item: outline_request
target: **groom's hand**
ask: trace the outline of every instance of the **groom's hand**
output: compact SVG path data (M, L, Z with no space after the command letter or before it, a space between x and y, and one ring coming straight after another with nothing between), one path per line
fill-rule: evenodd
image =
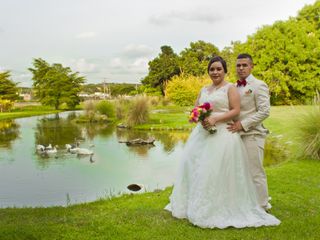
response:
M229 126L226 128L233 133L243 130L243 128L240 121L237 121L233 123L228 123Z

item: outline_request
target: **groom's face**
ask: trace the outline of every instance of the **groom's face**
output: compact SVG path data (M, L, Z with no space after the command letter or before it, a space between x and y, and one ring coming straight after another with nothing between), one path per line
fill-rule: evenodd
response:
M246 58L241 58L243 59L237 59L236 68L238 76L241 80L244 79L245 79L250 75L253 68L253 65L250 59Z

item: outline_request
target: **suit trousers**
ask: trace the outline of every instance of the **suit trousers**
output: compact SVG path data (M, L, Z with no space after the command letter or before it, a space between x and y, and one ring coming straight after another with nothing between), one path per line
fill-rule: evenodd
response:
M253 180L256 190L258 201L261 207L266 208L268 203L268 192L267 179L265 171L263 167L264 151L265 137L255 134L251 135L243 135L241 136L248 153L249 170Z

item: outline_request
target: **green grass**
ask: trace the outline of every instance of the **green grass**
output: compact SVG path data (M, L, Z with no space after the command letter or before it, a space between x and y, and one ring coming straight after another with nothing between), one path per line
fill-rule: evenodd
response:
M320 162L309 160L295 160L292 154L289 161L266 168L270 192L273 207L271 213L278 217L282 222L280 226L238 229L230 228L224 230L214 229L202 229L194 226L185 220L179 220L172 217L169 212L162 210L167 203L171 188L158 192L130 195L83 204L66 207L38 208L16 208L0 209L0 239L220 239L261 239L266 240L299 239L319 239L320 233ZM271 116L265 124L274 134L283 135L281 141L296 140L296 119L307 107L272 107ZM174 108L165 112L156 114L152 116L154 123L148 125L156 127L160 124L163 128L171 126L177 126L186 120L184 113L175 113ZM293 145L298 146L295 141ZM163 122L159 123L160 118Z
M6 112L0 113L0 120L11 119L26 117L34 116L38 115L42 115L54 113L61 112L61 110L55 110L55 109L51 107L41 106L24 106L26 107L21 107L13 109L11 112Z
M167 106L163 107L156 107L158 108L152 110L150 116L148 123L134 126L134 129L148 130L152 129L153 130L183 130L190 129L195 126L195 125L188 122L188 118L189 114L192 109L192 107Z

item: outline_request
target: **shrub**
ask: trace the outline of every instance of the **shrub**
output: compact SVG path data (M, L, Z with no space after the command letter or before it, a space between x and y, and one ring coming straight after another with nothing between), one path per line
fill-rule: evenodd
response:
M103 100L99 102L98 102L96 106L96 109L100 114L108 116L110 118L116 117L115 116L115 109L113 104L108 101L104 100Z
M115 110L116 118L120 120L125 118L127 116L129 107L129 100L123 97L118 97L115 102Z
M211 84L211 82L210 78L206 75L200 77L181 75L179 76L174 76L168 83L166 87L166 97L173 101L176 104L180 106L187 106L194 105L195 102L200 91L202 87L206 85Z
M148 96L149 103L153 106L156 106L160 104L162 102L160 101L162 97L158 96Z
M144 123L148 120L149 116L149 111L148 100L146 96L137 96L131 101L130 106L128 113L127 119L127 123L129 126L133 126L139 124Z
M163 106L168 106L170 103L170 99L166 97L163 97L161 103Z
M299 138L302 149L301 153L301 157L310 157L319 160L320 158L320 97L318 92L314 104L300 119L297 124L299 132Z
M14 104L12 101L4 99L0 99L0 112L6 112L11 110Z
M92 121L95 117L95 113L96 109L95 106L96 106L95 102L91 100L87 101L84 102L84 107L86 118L90 120L88 121Z
M289 142L285 143L284 144L282 140L281 142L282 135L274 135L270 134L266 139L264 151L264 165L267 166L276 164L287 160L288 159L289 153L288 146Z

